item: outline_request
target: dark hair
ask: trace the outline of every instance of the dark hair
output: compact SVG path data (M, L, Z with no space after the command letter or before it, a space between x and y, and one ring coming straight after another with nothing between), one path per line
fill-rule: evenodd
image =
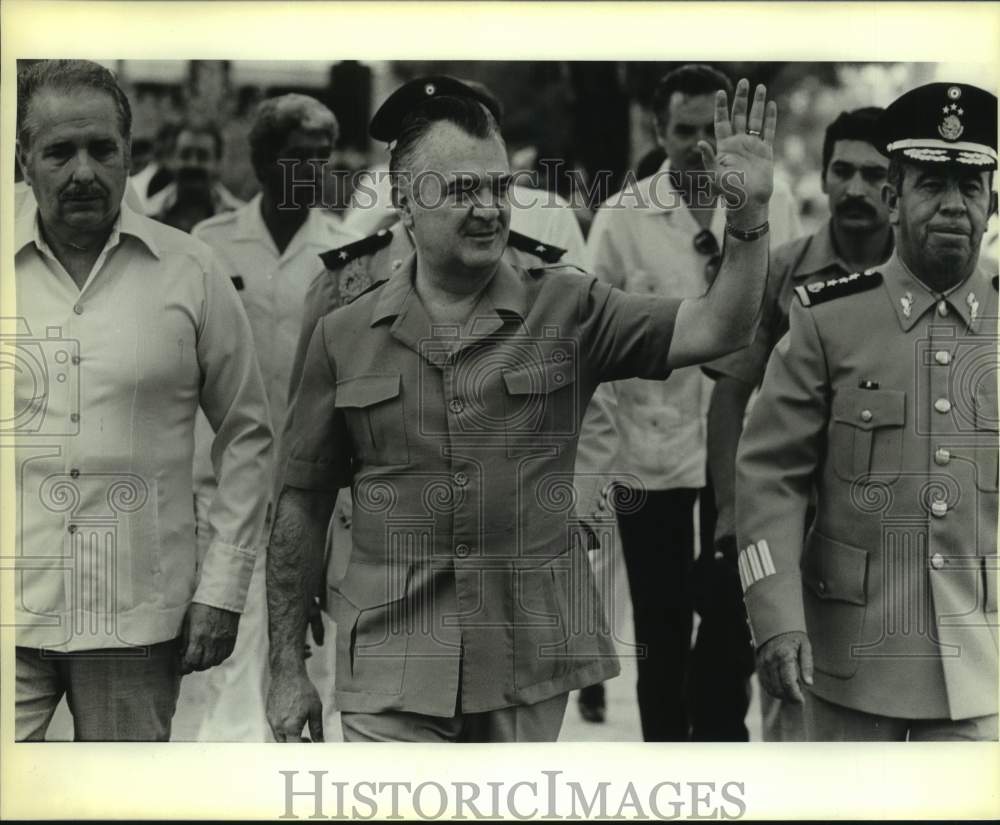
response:
M329 129L333 144L337 141L339 134L339 125L335 116L329 108L314 98L307 95L291 93L263 100L256 110L248 138L250 150L251 163L259 180L265 170L277 161L279 152L292 131L303 128Z
M105 92L112 98L117 112L121 137L128 143L131 137L132 117L131 108L127 97L119 85L113 72L97 63L85 60L47 60L36 62L17 74L17 136L22 145L28 146L33 135L30 113L30 104L35 95L44 90L49 89L66 93L89 89Z
M661 129L667 125L670 100L675 93L679 92L687 96L694 95L713 94L723 88L731 101L733 94L733 85L729 78L719 70L706 64L686 64L662 76L655 89L652 100L652 109L657 125Z
M500 134L498 122L484 105L470 97L441 96L425 99L403 118L399 133L390 155L390 175L411 167L422 140L436 122L449 122L473 138L486 139Z
M221 132L215 124L207 121L186 121L176 125L171 144L171 154L175 151L180 136L186 132L195 135L209 135L213 140L215 151L215 156L217 160L221 158L224 150L224 140Z
M822 174L825 175L833 154L836 141L851 140L866 142L873 146L879 153L885 154L885 148L881 138L879 122L884 110L879 107L866 107L842 112L826 129L822 151Z

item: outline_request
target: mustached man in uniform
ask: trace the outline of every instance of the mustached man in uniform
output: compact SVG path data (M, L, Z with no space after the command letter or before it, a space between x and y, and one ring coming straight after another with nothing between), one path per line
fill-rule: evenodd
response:
M801 703L804 689L812 693L804 709L809 740L997 740L997 274L979 263L981 241L993 203L991 185L997 162L997 97L978 88L958 83L933 83L905 93L884 112L881 134L890 163L886 197L897 248L885 266L796 288L787 333L773 353L738 451L736 506L740 573L757 653L757 671L765 689L782 700ZM812 526L803 523L814 483L817 502Z
M567 511L580 421L598 383L633 376L663 379L681 365L703 362L750 343L762 297L767 265L767 208L773 186L774 105L741 81L730 110L724 91L716 98L716 148L704 143L706 165L731 173L743 186L730 194L725 256L713 287L699 298L679 299L625 294L569 266L518 268L503 259L508 240L510 167L498 125L488 107L469 97L433 96L401 112L390 168L398 173L393 199L417 250L389 279L319 321L311 338L285 430L287 460L267 564L271 669L268 718L279 741L322 740L322 701L307 675L302 646L308 596L338 489L351 485L354 500L353 545L347 569L330 596L337 628L336 702L347 741L553 741L558 737L569 691L610 678L619 671L613 644L604 622L578 524Z

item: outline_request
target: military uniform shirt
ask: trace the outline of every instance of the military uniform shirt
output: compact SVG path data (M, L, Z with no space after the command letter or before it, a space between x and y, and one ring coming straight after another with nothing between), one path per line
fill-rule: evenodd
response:
M412 286L415 259L389 280L321 320L314 331L284 437L290 451L284 484L330 492L351 483L354 502L352 556L331 608L338 627L336 706L345 711L405 710L443 716L532 703L615 676L619 669L573 509L572 484L578 425L599 381L635 375L662 379L680 300L623 294L569 266L527 271L502 262L464 328L433 326Z

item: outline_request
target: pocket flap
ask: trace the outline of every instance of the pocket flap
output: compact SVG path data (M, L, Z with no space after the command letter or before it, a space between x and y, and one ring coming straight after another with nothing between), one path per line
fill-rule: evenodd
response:
M358 609L362 610L392 603L402 598L406 593L411 565L391 564L379 565L360 563L351 563L343 579L335 586L331 586L331 591L345 599Z
M335 408L362 408L377 404L398 396L400 392L400 374L386 374L384 375L365 375L342 380L337 382L335 402Z
M549 359L537 364L503 371L503 379L508 393L512 395L537 395L550 393L572 384L576 379L575 361L569 357L562 359Z
M832 405L832 415L834 420L866 430L890 426L903 426L905 422L905 392L894 390L870 390L846 387L835 390Z
M843 601L859 605L866 605L866 591L867 551L832 540L813 530L808 540L801 567L803 581L818 598Z

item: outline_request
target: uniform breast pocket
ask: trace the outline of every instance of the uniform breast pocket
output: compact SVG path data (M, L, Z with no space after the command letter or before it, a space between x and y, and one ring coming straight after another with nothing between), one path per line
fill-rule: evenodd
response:
M503 372L505 419L509 455L521 455L556 445L576 434L579 422L576 371L576 361L569 357L548 359L537 363Z
M358 456L365 462L379 464L405 464L409 462L409 452L406 425L406 417L399 374L369 374L337 381L335 407L343 411Z
M856 481L890 483L897 480L901 470L903 430L905 423L906 396L904 391L840 388L835 390L832 406L828 457L839 479L851 483Z

